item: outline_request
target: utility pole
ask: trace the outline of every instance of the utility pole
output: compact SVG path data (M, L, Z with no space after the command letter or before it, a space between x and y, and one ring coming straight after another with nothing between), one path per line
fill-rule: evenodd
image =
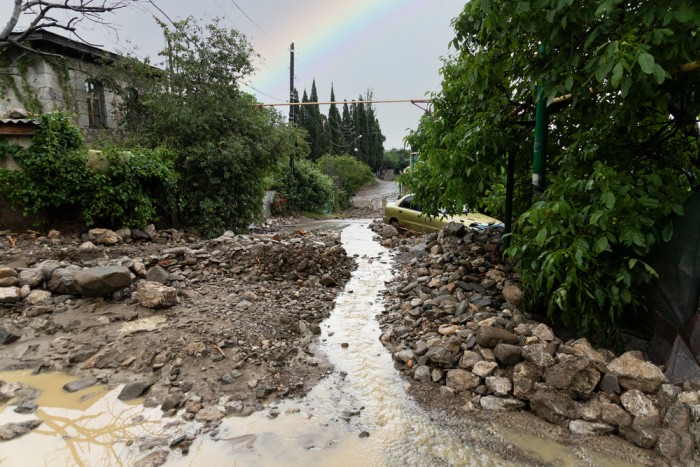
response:
M291 43L290 48L290 87L289 104L290 102L289 118L290 128L295 123L296 119L296 109L294 103L295 100L294 95L294 43ZM293 149L290 153L290 170L293 177L294 174L294 154Z

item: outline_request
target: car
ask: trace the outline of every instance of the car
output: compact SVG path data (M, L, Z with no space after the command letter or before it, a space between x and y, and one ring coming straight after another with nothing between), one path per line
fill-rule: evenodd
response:
M399 226L422 233L430 233L439 231L446 225L451 222L459 222L470 228L481 230L491 227L502 228L505 226L499 220L481 213L467 211L463 214L453 215L438 214L432 216L422 212L421 205L414 201L414 194L408 194L398 199L396 202L391 202L386 204L383 217L384 223L392 225L396 227Z

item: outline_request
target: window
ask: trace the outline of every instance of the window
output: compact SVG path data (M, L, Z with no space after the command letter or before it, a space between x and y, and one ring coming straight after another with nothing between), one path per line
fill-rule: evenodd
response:
M90 128L106 128L106 117L104 93L104 89L101 83L90 81L85 81L85 89L87 96L87 102L88 122Z
M413 195L409 195L411 196L407 196L400 204L400 207L420 212L422 209L421 210L421 205L418 204L413 202Z

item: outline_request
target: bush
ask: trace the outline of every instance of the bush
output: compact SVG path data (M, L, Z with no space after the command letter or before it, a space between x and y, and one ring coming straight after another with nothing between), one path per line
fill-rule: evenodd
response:
M91 178L92 194L89 201L84 204L82 215L88 225L101 224L123 227L142 227L152 221L157 220L163 215L173 212L174 204L173 196L176 183L176 175L174 169L174 153L161 149L152 150L140 148L129 151L112 148L103 151L101 155L107 163L105 170L96 170Z
M56 210L73 210L89 227L99 222L114 227L144 227L148 222L156 220L158 211L165 212L168 208L168 196L175 183L172 156L165 151L140 149L129 152L111 148L103 153L106 164L102 169L92 170L88 165L82 134L68 115L61 113L42 115L40 126L29 148L24 149L7 143L0 144L0 157L11 155L23 170L0 170L0 191L11 204L24 206L25 215L46 210L50 213Z
M349 155L338 156L328 155L324 155L316 163L322 173L332 178L336 192L336 203L341 207L347 207L349 203L349 199L357 193L362 187L370 182L375 180L375 176L370 167L366 164Z
M291 212L296 212L300 211L316 213L324 213L333 200L333 182L331 178L321 173L314 163L306 160L297 160L293 176L286 163L281 163L278 167L277 176L271 188L278 191L276 200L284 199L286 208Z

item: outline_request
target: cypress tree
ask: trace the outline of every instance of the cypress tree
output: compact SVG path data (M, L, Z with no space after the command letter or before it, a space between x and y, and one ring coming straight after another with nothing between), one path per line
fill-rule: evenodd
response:
M330 105L328 116L328 122L331 139L331 153L340 155L345 153L347 148L345 140L341 132L341 128L342 122L340 113L335 103L334 88L332 84L331 89L330 100L334 103Z

